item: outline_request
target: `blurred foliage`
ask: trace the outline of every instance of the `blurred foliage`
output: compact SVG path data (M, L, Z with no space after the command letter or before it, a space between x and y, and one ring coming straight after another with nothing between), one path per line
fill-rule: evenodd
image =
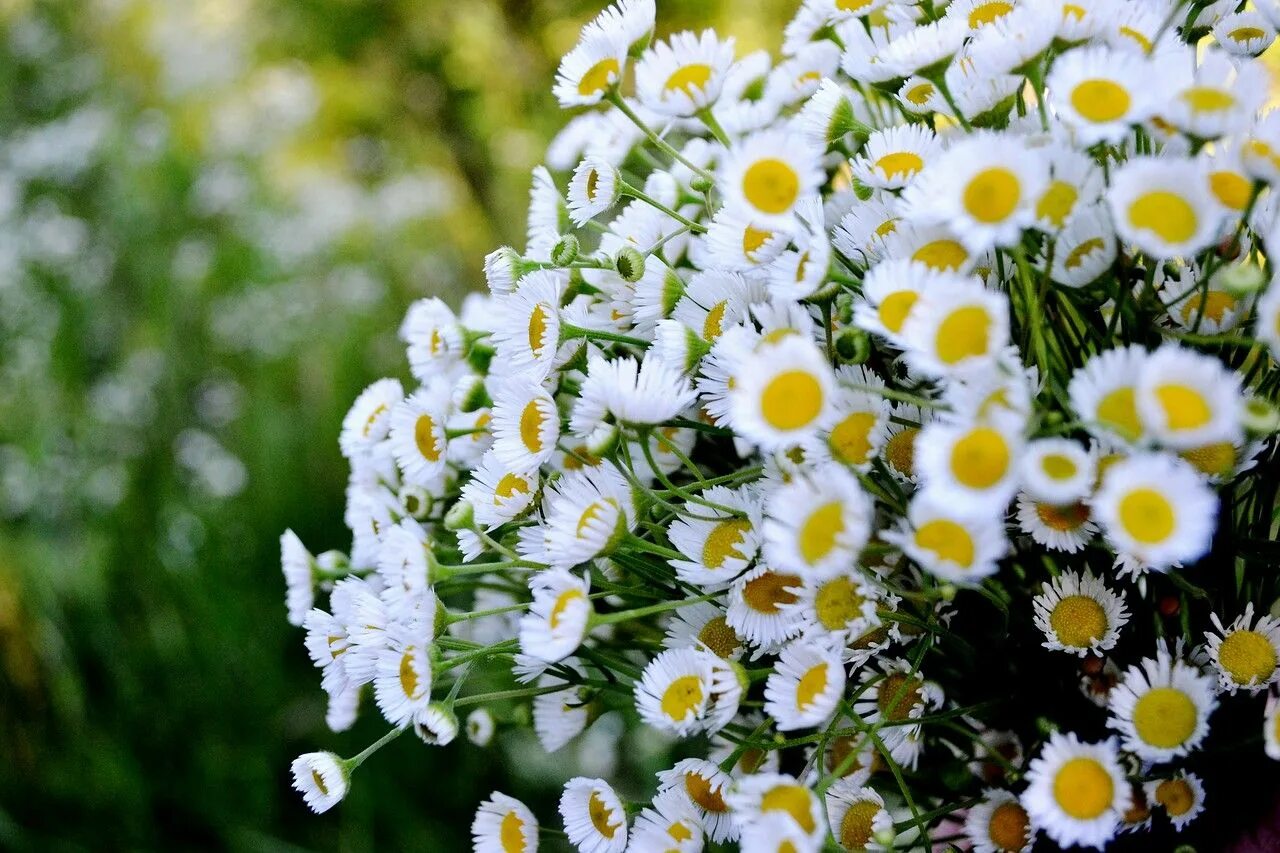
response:
M342 547L341 503L346 474L334 438L348 402L371 378L404 373L393 332L409 300L428 293L454 297L481 282L480 259L499 242L521 245L529 172L564 117L548 95L556 61L602 2L461 0L0 0L0 848L20 850L135 849L463 849L473 806L500 776L480 752L459 743L435 752L405 739L376 756L396 772L362 774L349 801L323 818L310 815L288 786L287 762L300 751L328 747L349 755L381 733L371 716L341 736L324 730L322 693L295 631L285 624L276 537L288 525L316 548ZM659 13L664 31L713 24L738 37L741 50L776 46L791 0L667 0ZM513 744L527 784L564 779L562 764ZM585 757L612 760L589 742Z

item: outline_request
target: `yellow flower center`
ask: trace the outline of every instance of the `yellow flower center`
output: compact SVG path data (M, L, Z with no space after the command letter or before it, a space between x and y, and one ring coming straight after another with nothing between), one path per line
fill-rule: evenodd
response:
M1097 407L1096 418L1100 424L1128 440L1136 440L1142 434L1142 425L1137 409L1134 389L1130 387L1120 387L1103 396Z
M988 834L990 843L1003 853L1013 853L1020 850L1026 845L1030 822L1027 812L1017 801L1010 801L999 804L993 811L988 823Z
M954 365L967 358L982 356L988 352L991 317L983 306L973 305L959 308L951 312L939 325L935 341L936 349L939 360L948 365Z
M1056 774L1053 787L1054 797L1059 807L1071 817L1080 820L1091 820L1101 816L1111 807L1114 797L1114 780L1104 766L1094 758L1078 757L1067 761Z
M1081 501L1067 505L1059 506L1047 503L1036 503L1035 508L1038 518L1046 527L1061 532L1073 531L1081 527L1089 519L1089 510Z
M525 853L525 842L523 830L524 822L516 812L512 811L505 815L500 825L499 837L503 853Z
M911 103L917 106L924 106L933 94L934 90L933 84L927 82L923 82L911 88L904 93L904 97Z
M1178 817L1190 811L1194 804L1195 799L1194 792L1188 782L1180 777L1163 781L1156 786L1155 797L1156 802L1165 808L1167 813L1172 817Z
M1129 205L1128 216L1131 225L1136 229L1150 231L1169 244L1178 244L1187 242L1195 235L1199 221L1196 211L1186 199L1176 193L1165 190L1154 190L1140 195Z
M976 6L970 13L968 17L969 28L975 30L1000 18L1010 13L1013 8L1012 3L1001 0L995 0Z
M617 80L620 73L620 66L617 59L610 57L598 62L584 74L579 83L578 90L579 94L585 97L597 94L607 89L613 81Z
M975 558L976 546L972 537L967 529L959 523L945 519L935 519L920 526L915 532L915 542L918 547L934 554L938 559L950 562L963 569L971 567Z
M1083 241L1070 250L1064 260L1064 267L1068 270L1074 270L1081 267L1090 254L1105 249L1105 241L1099 237L1093 237Z
M687 95L691 97L705 88L712 75L712 69L710 65L702 63L694 63L680 68L671 75L664 84L664 92L682 91Z
M924 165L924 161L917 153L909 151L902 151L888 154L881 157L875 162L875 168L881 172L887 180L893 180L899 177L905 179L910 177L921 170Z
M887 440L885 448L885 457L894 470L905 476L914 476L914 446L919 430L914 427L906 427L893 435Z
M1007 443L999 431L989 427L978 427L956 442L951 453L951 472L960 484L971 489L989 489L1001 481L1007 473L1011 457Z
M841 575L820 585L815 595L815 610L819 623L829 631L841 630L850 622L862 615L862 608L866 600L859 592L853 580L846 576Z
M890 294L881 301L878 310L879 318L885 328L894 333L900 332L910 311L918 300L918 294L911 290L902 290Z
M726 659L737 649L741 646L741 642L733 628L729 626L724 616L716 616L709 620L698 633L698 640L711 651L721 658Z
M1230 473L1235 463L1235 449L1231 442L1219 442L1183 451L1179 455L1203 473L1212 476L1223 476Z
M1228 35L1231 39L1239 43L1246 43L1253 40L1265 38L1267 34L1264 30L1258 27L1248 26L1239 27L1229 32Z
M1176 517L1173 505L1163 494L1153 488L1137 488L1124 495L1119 504L1119 518L1122 526L1129 535L1139 542L1149 545L1165 541L1175 531Z
M411 699L418 699L419 679L413 662L413 651L411 650L402 655L399 667L399 679L402 690L405 696Z
M871 434L877 422L877 414L870 412L855 412L846 416L832 429L828 441L834 456L849 465L860 465L869 462L872 450Z
M746 557L738 548L744 542L745 533L751 529L750 523L745 519L734 518L719 522L708 534L702 550L702 562L708 569L718 569L730 558L741 560Z
M591 503L586 507L580 516L576 531L577 538L583 538L589 526L611 509L616 511L619 505L612 497Z
M761 412L765 421L775 429L787 431L800 429L812 423L822 411L824 400L823 388L817 378L810 373L802 370L788 370L779 374L769 381L761 394Z
M1096 123L1109 123L1121 118L1128 113L1131 103L1131 98L1127 90L1112 80L1104 79L1093 79L1080 82L1071 93L1071 103L1076 112L1088 121Z
M1078 198L1078 193L1075 187L1061 180L1054 180L1037 202L1036 211L1037 218L1048 221L1058 228L1062 227L1074 208Z
M975 219L982 223L992 224L1005 221L1014 213L1022 197L1022 187L1017 175L1009 169L1002 167L993 167L979 172L969 182L964 191L963 202L965 210Z
M510 499L517 494L529 494L529 483L524 477L507 472L499 481L494 490L495 498L495 505L499 505L502 500Z
M1212 410L1200 392L1196 389L1188 386L1175 384L1165 384L1155 388L1155 395L1165 415L1167 426L1173 430L1193 430L1204 426L1212 420Z
M1055 453L1044 454L1041 460L1041 468L1044 474L1054 481L1065 481L1075 477L1079 469L1074 461L1066 455Z
M801 580L798 576L767 571L760 576L749 581L744 585L743 596L745 603L757 612L767 614L777 613L782 605L786 605L796 602L797 596L789 589L801 586Z
M416 447L421 455L430 462L439 462L441 454L436 437L434 419L428 414L422 414L415 423L414 435Z
M769 214L781 214L790 210L797 199L800 191L799 177L794 169L784 161L774 158L767 158L752 164L746 171L742 180L742 190L748 202L758 209Z
M1236 684L1265 683L1271 679L1277 666L1277 658L1274 646L1262 633L1252 630L1236 630L1225 637L1220 646L1218 656L1220 665Z
M697 675L686 675L674 679L664 692L661 701L661 710L673 722L679 723L691 715L695 715L704 699L704 688L702 680Z
M520 432L522 443L532 453L540 453L543 448L543 441L541 433L544 417L537 400L531 400L522 411L520 422Z
M593 826L604 838L611 839L621 824L613 822L613 811L597 792L592 791L588 799L588 813Z
M845 529L843 506L838 500L818 507L803 524L799 532L798 541L801 556L808 564L812 565L827 557L836 546L838 537Z
M1202 298L1198 292L1187 300L1180 313L1184 323L1193 324L1196 317L1201 314L1216 323L1222 323L1228 314L1236 309L1238 304L1236 298L1229 293L1211 290Z
M1189 88L1180 93L1181 98L1193 112L1220 112L1231 109L1236 103L1235 97L1228 92L1215 87L1198 86Z
M541 357L545 337L547 329L547 320L548 312L544 305L540 303L534 306L528 321L528 341L530 349L535 357Z
M934 270L956 270L962 267L969 257L968 253L959 242L949 239L940 239L926 244L918 249L912 254L911 259L922 263Z
M761 801L761 812L780 811L789 815L805 833L812 833L816 826L812 812L810 791L800 785L780 785L771 789L764 794Z
M713 787L710 781L695 773L685 773L685 789L691 800L704 811L715 813L722 813L727 811L727 806L718 787Z
M796 689L796 708L803 713L826 690L828 683L828 665L824 662L812 667L799 679Z
M549 625L554 631L559 625L560 621L571 605L578 601L584 601L586 597L584 592L580 588L572 587L559 594L554 604L549 617Z
M749 225L745 228L743 235L743 247L744 255L749 259L754 260L755 253L758 252L773 235L773 231L758 229L753 226Z
M328 796L329 790L322 777L317 770L312 770L311 773L313 782L322 795Z
M1146 743L1154 747L1167 749L1179 746L1186 742L1194 733L1198 719L1198 711L1193 701L1183 691L1169 687L1153 687L1140 697L1134 707L1132 720L1137 734Z
M1105 609L1099 602L1090 596L1078 594L1062 598L1055 606L1049 615L1049 623L1059 642L1068 647L1076 649L1089 648L1104 637L1108 628L1108 621Z
M865 850L872 838L874 818L879 814L881 807L873 801L864 800L851 804L843 817L839 830L840 845L847 851L856 851Z
M913 708L922 702L923 681L917 677L909 677L903 673L892 673L885 676L877 686L877 706L882 717L889 721L901 721L908 718Z

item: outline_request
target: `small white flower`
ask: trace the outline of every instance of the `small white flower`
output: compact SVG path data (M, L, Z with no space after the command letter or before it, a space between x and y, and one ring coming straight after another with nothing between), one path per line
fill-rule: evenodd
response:
M775 669L768 677L765 688L765 712L776 721L777 728L782 731L821 726L830 718L844 691L845 673L839 653L829 647L801 641L793 641L784 648Z
M309 808L318 814L329 810L344 798L349 788L349 773L342 758L330 752L317 752L299 755L292 763L293 787L300 792Z
M559 805L568 839L581 853L622 853L627 847L628 828L626 811L612 787L602 779L575 777L566 783Z
M522 802L499 792L494 792L478 808L471 826L471 832L475 853L537 853L539 840L538 835L539 825L535 816Z
M1116 835L1123 814L1131 803L1130 787L1123 771L1114 738L1094 744L1080 742L1075 735L1055 732L1036 758L1030 764L1027 776L1029 787L1021 796L1021 802L1034 823L1059 845L1068 846L1080 845L1100 849Z

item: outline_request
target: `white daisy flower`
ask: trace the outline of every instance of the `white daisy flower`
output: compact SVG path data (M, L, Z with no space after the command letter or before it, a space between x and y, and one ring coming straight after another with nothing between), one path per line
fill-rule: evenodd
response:
M307 805L313 812L322 813L337 805L345 796L349 788L349 772L343 759L331 752L316 752L299 755L292 763L293 787L301 793Z
M1038 544L1051 550L1074 554L1080 552L1093 538L1099 530L1097 524L1093 522L1088 504L1083 501L1061 504L1039 501L1024 493L1018 496L1016 503L1016 516L1020 529Z
M561 60L553 91L562 108L595 105L621 83L626 62L628 46L616 36L600 28L589 26L583 31L581 41Z
M678 794L684 797L692 806L705 831L712 841L719 843L735 840L738 836L738 829L733 820L724 798L733 782L732 778L711 761L694 758L687 758L679 762L672 768L658 773L658 796Z
M656 5L655 0L619 0L602 11L588 24L588 28L596 28L616 38L634 54L648 41L655 27Z
M635 704L642 721L655 728L681 737L687 737L704 730L714 687L715 667L719 660L713 653L689 648L665 650L656 655L645 668L642 677L635 685Z
M560 413L552 396L539 382L526 376L520 375L501 381L494 389L494 405L492 411L493 452L498 460L513 470L531 470L550 460L555 452L560 432Z
M735 50L733 39L720 40L712 29L697 35L691 32L677 33L664 42L658 42L647 50L636 66L636 92L641 102L655 113L676 117L690 117L714 104L719 97L724 80L734 60Z
M767 222L789 219L799 201L818 191L826 177L820 167L820 156L799 136L776 130L752 134L734 145L728 153L718 173L722 191L729 204L743 207Z
M634 497L624 476L611 464L567 473L544 491L543 509L549 560L553 566L567 569L613 550L633 525L636 515Z
M545 672L536 679L538 688L564 686L563 690L541 694L534 697L532 703L532 719L534 731L539 743L548 754L556 752L582 733L599 712L598 704L586 695L586 688L576 687L553 672ZM562 662L581 676L582 670L574 657Z
M1112 172L1107 198L1119 236L1158 260L1193 256L1213 243L1223 214L1206 190L1208 182L1202 165L1199 161L1166 157L1143 157L1132 159Z
M431 746L444 746L456 739L459 729L458 719L449 704L437 701L432 703L413 718L414 731L423 742Z
M854 779L845 778L838 780L827 789L824 799L826 811L832 835L845 851L874 850L882 849L875 838L893 830L893 819L886 807L883 799L873 788L857 784Z
M1115 740L1111 739L1098 743L1083 743L1074 735L1054 732L1037 757L1031 761L1027 774L1029 786L1020 799L1032 821L1060 846L1085 846L1101 849L1116 835L1123 814L1131 804L1131 793L1120 760Z
M302 626L315 601L315 580L314 575L315 559L292 530L287 530L280 536L280 548L282 572L286 582L286 601L289 625Z
M430 703L433 678L432 666L426 645L412 644L403 644L395 642L377 653L375 675L373 680L375 701L383 715L393 726L405 726L425 710Z
M1149 801L1164 808L1175 830L1181 830L1199 816L1204 809L1205 792L1200 778L1194 773L1183 771L1171 778L1148 782L1145 786L1145 792Z
M491 711L486 708L476 708L469 713L465 722L465 730L468 740L471 744L481 748L489 746L496 731L496 722Z
M1280 621L1269 615L1260 615L1255 622L1253 602L1246 604L1243 614L1225 626L1215 612L1211 617L1215 631L1206 633L1207 647L1210 660L1218 673L1220 690L1233 694L1240 689L1256 694L1280 679Z
M760 498L750 489L735 490L717 485L703 493L708 501L737 510L743 515L730 514L715 508L699 506L693 515L674 518L667 531L671 543L689 559L671 561L680 580L709 588L721 588L742 572L756 556L760 546L763 520Z
M839 652L828 646L798 640L790 643L784 648L774 670L768 677L765 687L765 712L775 720L777 729L783 731L822 726L834 712L844 690L845 674Z
M1188 463L1166 455L1147 453L1135 455L1110 465L1103 476L1101 487L1091 500L1091 507L1108 540L1118 553L1135 557L1158 571L1178 563L1193 563L1209 550L1216 525L1218 506L1218 497Z
M645 807L637 815L629 836L628 853L701 853L704 845L704 831L696 809L683 794L677 791L670 791L655 796L651 807Z
M537 468L515 469L505 465L491 449L483 455L479 464L471 473L471 478L462 486L461 499L471 505L478 525L490 529L513 519L530 507L539 487Z
M1055 59L1046 80L1049 104L1057 117L1074 131L1078 143L1086 146L1103 141L1117 143L1126 138L1130 126L1146 120L1161 93L1159 86L1154 86L1149 60L1130 51L1114 50L1100 45L1068 50Z
M775 343L763 345L745 357L736 375L739 381L730 391L731 419L736 431L744 438L767 450L780 449L799 444L816 434L833 411L835 392L835 375L827 359L814 342L789 334Z
M799 632L801 625L799 615L792 606L798 601L797 591L802 587L802 579L797 575L775 571L765 566L761 566L739 577L730 588L726 619L728 626L749 643L766 650L777 646Z
M791 605L800 615L801 636L812 642L839 647L845 646L861 637L880 624L878 612L881 596L880 591L859 572L847 570L829 577L808 580L796 591L797 601Z
M1215 41L1226 51L1235 56L1260 56L1276 39L1276 30L1273 24L1257 11L1247 10L1226 15L1213 25L1211 33Z
M884 257L916 261L935 271L964 273L972 269L979 257L968 250L953 229L945 225L927 225L903 222L884 236Z
M883 386L883 381L869 372L846 366L837 370L837 380L840 385L836 398L831 427L825 431L824 444L832 459L864 474L878 456L886 440L892 405L883 396L863 388L875 389Z
M903 213L909 220L924 224L947 224L971 253L981 253L994 246L1009 246L1021 239L1022 231L1037 219L1036 205L1049 182L1045 160L1028 149L1022 141L1010 136L982 133L957 142L937 158L915 183L903 192Z
M449 411L449 401L440 388L424 387L397 404L391 409L389 433L390 447L406 483L430 487L444 468L447 460L447 430Z
M621 197L620 192L621 178L616 168L609 162L598 155L592 155L583 160L575 170L569 185L568 198L569 215L573 222L580 227L613 207Z
M1105 205L1095 204L1081 210L1073 216L1055 242L1051 273L1054 282L1073 288L1083 287L1093 282L1110 269L1116 258L1117 250L1114 228Z
M672 317L700 334L703 340L715 343L725 331L740 323L745 318L750 305L764 297L763 290L758 284L750 282L737 273L706 272L695 274L690 280L683 295L673 310Z
M907 660L881 658L877 665L878 669L869 667L863 670L860 676L861 683L853 709L866 725L875 726L888 722L895 725L880 727L880 736L894 760L906 767L914 769L923 751L923 730L922 725L907 723L943 706L945 697L940 687L913 670L911 665Z
M888 69L892 69L893 76L902 77L915 73L928 77L934 69L940 69L958 52L969 33L966 26L952 18L946 18L897 33L876 56L877 61Z
M1035 500L1056 505L1070 505L1088 496L1096 480L1096 460L1090 450L1079 443L1065 438L1044 438L1029 442L1019 465L1020 486Z
M854 562L870 536L874 506L854 476L841 465L824 465L773 490L765 499L764 546L770 565L809 577L823 577L835 574Z
M773 810L766 813L743 828L739 848L746 853L803 853L819 853L821 846L820 840L811 838L798 823L782 810Z
M628 828L626 811L621 801L608 783L601 779L575 777L566 783L559 804L559 809L564 821L565 831L570 843L583 853L622 853L627 847Z
M1036 831L1026 810L1015 795L1008 791L995 789L986 789L981 802L969 809L964 822L964 831L975 853L1027 853L1031 848L1036 835Z
M1100 200L1105 187L1104 174L1091 157L1065 144L1052 144L1046 149L1035 149L1036 156L1047 157L1051 174L1050 179L1037 198L1034 205L1037 226L1050 233L1060 233L1079 212L1090 208Z
M924 125L909 124L893 126L873 132L851 164L854 177L866 186L894 190L904 188L920 173L942 155L943 146L933 131Z
M464 344L463 329L453 311L441 300L436 298L416 300L408 310L397 334L407 345L407 353L413 375L425 383L462 357Z
M832 236L833 245L853 266L869 268L868 275L880 266L874 263L880 259L885 249L885 238L894 232L901 217L891 196L876 192L866 202L856 205L844 215Z
M724 205L716 213L708 226L705 242L708 265L729 271L744 272L765 266L773 261L786 249L794 229L794 223L779 223L768 217L754 215L736 206Z
M1108 726L1120 733L1123 747L1145 761L1166 762L1185 755L1198 748L1209 731L1208 719L1217 706L1215 678L1203 674L1199 669L1172 657L1166 649L1159 649L1154 658L1147 658L1126 670L1120 684L1110 692L1108 699L1109 711Z
M404 399L403 389L399 381L392 379L381 379L368 386L355 400L343 420L339 440L340 447L344 456L349 459L368 451L375 445L387 437L390 426L390 416L392 408Z
M606 415L612 416L616 421L631 426L651 426L672 420L693 402L696 396L692 386L682 372L651 355L639 362L629 357L608 360L602 356L593 355L589 360L587 377L583 383L570 420L570 431L582 437L587 437L604 423Z
M1122 448L1137 441L1144 435L1146 428L1137 405L1137 386L1149 354L1139 345L1109 349L1089 358L1082 367L1076 370L1068 384L1068 394L1072 407L1089 432L1109 447Z
M980 583L982 579L996 572L998 561L1005 555L1008 546L1001 521L997 518L975 516L951 506L942 506L926 493L913 498L908 508L908 514L897 529L885 532L882 538L902 549L905 554L927 571L944 580L965 584Z
M549 663L562 660L574 652L583 641L593 610L589 597L590 584L588 578L580 578L563 569L542 572L530 579L533 601L527 613L521 617L519 625L519 639L521 651L534 659Z
M1220 51L1207 51L1192 77L1161 110L1161 117L1191 136L1203 139L1214 139L1248 130L1265 103L1269 74L1261 64L1252 62L1237 63Z
M1013 418L999 418L975 423L959 423L936 421L924 427L920 436L919 451L916 455L916 471L934 502L973 514L986 515L1000 514L1012 498L1018 486L1019 467L1024 445L1019 423Z
M664 646L668 648L693 648L712 652L724 660L738 660L745 648L743 641L728 624L725 611L711 602L705 601L679 608L667 625Z
M867 271L862 288L862 300L855 303L854 323L866 331L883 336L896 345L901 346L907 321L933 289L952 289L965 281L962 277L946 272L936 271L919 262L895 259L883 261Z
M1009 330L1009 304L1006 295L987 290L977 278L968 278L947 288L931 288L927 297L911 310L903 326L902 341L909 364L923 374L939 377L963 376L989 368L1008 344Z
M539 840L539 825L535 816L522 802L495 790L478 808L471 826L471 833L475 853L537 853Z
M811 789L790 775L775 773L760 773L738 779L735 787L728 792L726 799L743 833L744 847L748 843L747 836L760 824L776 816L786 819L786 823L800 830L804 837L818 844L827 830L821 802Z
M1223 366L1217 359L1173 344L1165 344L1147 358L1140 374L1135 397L1141 418L1155 437L1166 445L1177 448L1190 448L1220 441L1235 443L1243 437L1240 418L1242 403L1239 374Z
M493 338L499 357L512 372L527 372L532 378L541 379L549 375L554 364L559 346L561 321L560 308L566 278L561 273L550 270L536 270L521 278L514 292L500 299L494 308L498 321Z

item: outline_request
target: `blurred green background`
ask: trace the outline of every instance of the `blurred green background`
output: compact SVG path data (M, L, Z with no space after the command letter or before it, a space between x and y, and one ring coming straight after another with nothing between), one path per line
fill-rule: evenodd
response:
M350 544L340 516L346 474L335 437L353 395L376 376L406 374L394 331L410 300L434 293L451 300L482 283L481 258L501 242L522 246L529 172L566 118L549 97L556 62L604 0L0 0L0 848L16 850L147 849L463 849L473 807L498 782L551 804L554 786L570 769L514 743L525 780L462 742L438 751L404 739L365 765L347 802L322 817L310 815L288 786L288 761L299 752L328 748L350 755L385 730L375 711L341 736L324 728L324 697L295 630L285 624L276 537L289 525L316 551ZM740 50L777 46L792 0L666 0L660 4L660 32L713 24L738 37Z

